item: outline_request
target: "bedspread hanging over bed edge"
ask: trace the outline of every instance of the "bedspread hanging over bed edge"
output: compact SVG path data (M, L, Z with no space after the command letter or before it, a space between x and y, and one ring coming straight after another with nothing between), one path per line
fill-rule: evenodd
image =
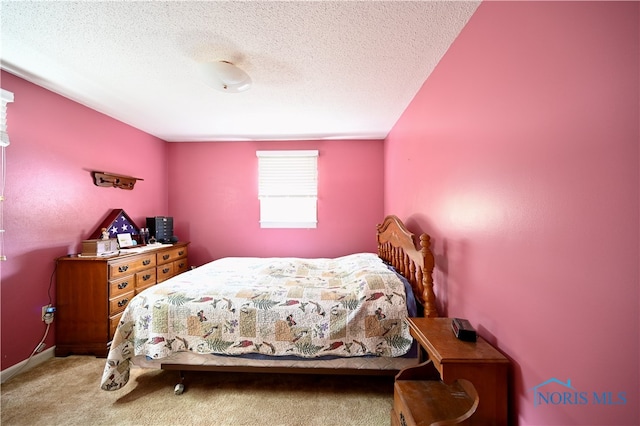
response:
M301 358L381 356L394 357L403 355L411 348L412 339L403 318L407 317L407 303L404 284L397 274L388 268L374 253L361 253L333 259L255 258L227 258L212 262L145 290L131 301L124 312L114 337L101 382L102 390L116 390L125 385L129 378L130 361L133 356L143 355L151 359L160 359L180 351L229 355L260 354L275 356L296 356Z

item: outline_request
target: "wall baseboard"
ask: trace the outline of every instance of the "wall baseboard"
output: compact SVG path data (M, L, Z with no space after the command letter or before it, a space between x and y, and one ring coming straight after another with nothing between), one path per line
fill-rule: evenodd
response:
M55 356L55 346L53 346L37 354L32 357L10 367L0 372L0 383L3 383L8 380L19 374L29 370Z

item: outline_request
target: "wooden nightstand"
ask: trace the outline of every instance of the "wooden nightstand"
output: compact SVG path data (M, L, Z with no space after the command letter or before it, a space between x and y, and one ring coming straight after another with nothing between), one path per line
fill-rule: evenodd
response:
M418 365L401 371L396 377L394 388L394 405L391 415L391 424L395 426L430 425L435 422L446 420L452 422L448 424L491 425L507 425L507 377L509 362L505 357L482 338L478 337L477 342L465 342L457 339L451 331L451 318L409 318L408 323L411 333L428 356L429 360Z

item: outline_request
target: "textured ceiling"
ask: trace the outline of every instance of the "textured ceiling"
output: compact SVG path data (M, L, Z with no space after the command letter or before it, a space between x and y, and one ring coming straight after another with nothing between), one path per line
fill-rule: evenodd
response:
M478 6L480 2L333 1L253 2L193 1L101 2L13 1L0 2L1 62L3 69L167 141L308 139L337 138L380 139L385 137ZM246 71L253 80L252 89L241 93L223 93L207 86L201 78L199 63L215 60L230 61Z

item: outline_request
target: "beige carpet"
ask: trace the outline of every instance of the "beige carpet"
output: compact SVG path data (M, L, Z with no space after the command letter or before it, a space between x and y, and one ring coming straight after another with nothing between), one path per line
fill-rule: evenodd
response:
M105 360L80 356L71 356L66 358L54 358L5 382L1 389L1 422L2 426L17 425L297 425L389 425L393 398L393 377L382 377L213 373L187 372L186 389L184 395L174 396L173 389L178 380L178 373L169 371L133 369L130 382L122 390L111 392L99 390L99 384Z

